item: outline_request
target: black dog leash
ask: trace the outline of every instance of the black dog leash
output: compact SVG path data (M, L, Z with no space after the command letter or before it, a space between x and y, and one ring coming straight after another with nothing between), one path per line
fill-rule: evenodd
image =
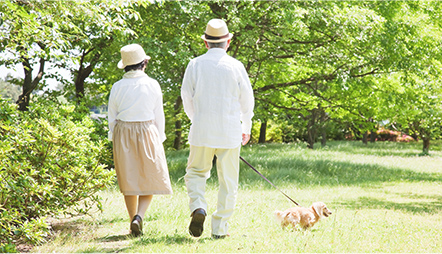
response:
M239 158L245 163L258 174L264 179L268 182L279 191L286 197L291 201L298 206L300 206L300 205L286 194L283 192L271 182L263 175L257 170L249 163L244 159L240 156Z

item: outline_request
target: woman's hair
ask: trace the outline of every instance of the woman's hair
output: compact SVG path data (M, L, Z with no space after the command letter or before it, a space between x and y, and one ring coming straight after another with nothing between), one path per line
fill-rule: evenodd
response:
M134 70L142 70L147 64L148 60L147 59L137 64L131 65L129 65L124 68L125 72L128 72Z

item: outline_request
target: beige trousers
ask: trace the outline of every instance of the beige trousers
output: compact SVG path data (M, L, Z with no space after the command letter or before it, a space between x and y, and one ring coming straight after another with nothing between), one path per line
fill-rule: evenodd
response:
M233 215L238 188L240 146L233 149L223 149L204 147L191 146L185 178L188 193L190 200L190 211L192 212L198 208L202 208L207 212L207 203L204 196L205 194L206 181L210 176L210 171L212 167L213 156L217 157L216 163L219 185L217 207L216 211L212 214L212 234L219 235L226 235L228 232L228 219Z

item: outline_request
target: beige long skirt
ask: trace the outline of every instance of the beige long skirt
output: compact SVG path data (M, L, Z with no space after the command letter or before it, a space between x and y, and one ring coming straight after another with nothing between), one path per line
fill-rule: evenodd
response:
M163 145L160 139L157 127L153 123L153 121L139 122L130 122L118 121L114 129L113 138L113 152L115 169L120 190L124 195L143 195L166 194L172 194L172 191L167 163L164 150Z

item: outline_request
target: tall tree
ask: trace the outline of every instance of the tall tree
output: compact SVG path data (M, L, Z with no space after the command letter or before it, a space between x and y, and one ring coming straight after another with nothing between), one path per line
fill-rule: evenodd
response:
M78 28L78 32L70 34L69 46L62 50L68 57L59 61L59 65L69 70L72 74L73 82L66 82L66 90L70 91L80 101L85 98L88 91L87 99L91 99L96 100L98 95L102 100L99 102L95 101L95 103L102 103L105 90L102 86L108 81L112 80L113 75L107 73L115 71L116 62L119 60L119 50L128 40L136 37L135 33L130 27L130 22L138 22L139 16L134 8L140 4L144 5L145 1L140 1L133 3L128 3L121 1L114 2L108 1L93 1L82 3L82 9L71 10L70 16L72 24ZM95 10L93 11L83 12L85 10ZM93 81L87 83L88 78Z
M380 2L376 3L376 9L381 13L389 17L388 31L391 36L386 43L391 47L385 56L388 60L387 65L391 72L394 71L398 88L387 95L385 106L393 109L388 118L400 130L416 136L423 140L423 153L428 153L430 148L430 139L441 138L442 112L442 88L440 74L442 63L442 23L441 19L442 5L439 1L420 1L416 2L402 2L396 3ZM397 11L391 12L390 9L395 7Z
M283 132L299 128L306 129L295 134L306 139L312 149L318 137L325 146L328 126L339 122L352 127L357 134L373 130L378 121L388 120L402 131L412 132L421 137L437 138L441 135L436 131L440 115L440 87L441 3L433 1L294 1L167 1L150 3L146 1L129 2L117 1L63 2L1 1L0 45L2 51L12 53L10 58L0 60L4 64L22 63L26 74L22 82L23 92L21 96L24 110L30 93L40 85L49 62L70 70L72 74L64 83L69 98L102 99L93 103L104 103L112 83L121 78L121 72L115 66L119 59L119 49L125 44L135 42L141 44L152 58L146 72L159 81L163 89L167 124L167 147L181 148L186 141L184 137L190 123L183 113L180 92L182 76L190 59L206 52L201 36L210 18L223 18L234 35L228 54L240 60L246 67L255 92L256 103L254 119L262 123L261 142L265 136L265 123L278 123L285 127Z
M180 149L185 142L183 139L183 131L188 129L189 122L182 109L182 103L180 95L180 88L185 69L190 59L202 54L205 50L203 41L198 37L203 33L207 20L201 18L207 11L207 5L202 2L197 2L187 1L183 2L175 1L168 1L151 4L146 6L140 6L139 11L141 18L140 22L135 23L132 27L140 37L132 41L142 44L145 49L147 54L151 56L146 72L154 78L158 80L162 88L164 95L165 110L167 126L172 126L166 133L168 137L173 137L166 141L166 146L176 149Z
M24 78L22 82L22 92L17 102L21 111L27 110L31 94L36 89L43 77L47 60L50 58L54 48L60 46L60 34L58 30L58 26L54 20L58 16L50 11L53 9L57 9L60 4L57 2L39 2L17 1L2 1L0 4L2 11L1 16L2 22L0 32L1 33L0 46L4 53L10 53L12 59L3 58L0 62L6 66L21 63L24 71ZM37 75L33 73L35 64L37 67Z
M0 5L2 12L0 16L3 22L0 30L1 36L0 43L2 51L11 57L0 59L2 64L9 65L22 64L24 72L24 78L22 82L23 91L17 103L22 111L27 109L32 92L38 88L45 74L45 69L49 62L53 63L59 68L71 69L73 82L59 75L51 76L66 84L73 83L75 98L82 98L85 93L85 81L92 73L96 67L103 59L103 55L113 55L108 50L114 39L133 34L126 24L126 20L137 19L137 14L130 4L118 1L114 3L109 1L91 1L83 2L69 1L65 2L57 1L1 1ZM98 90L95 86L92 91ZM35 74L34 70L39 70Z

